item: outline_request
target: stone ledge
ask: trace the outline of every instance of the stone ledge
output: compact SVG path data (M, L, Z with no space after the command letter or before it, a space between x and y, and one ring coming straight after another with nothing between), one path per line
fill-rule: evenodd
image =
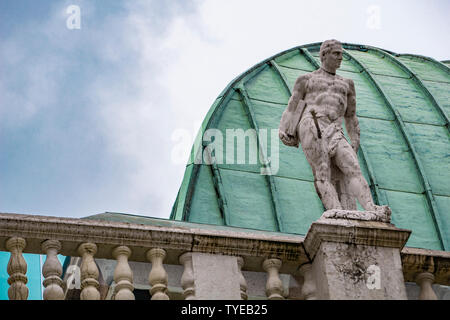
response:
M311 225L305 238L304 242L305 250L313 260L320 247L321 243L326 241L331 242L336 242L360 245L391 247L402 249L409 237L411 231L397 228L392 224L374 221L365 221L336 219L319 219Z
M147 262L146 253L150 248L158 247L167 250L166 264L179 264L178 257L186 251L238 256L245 258L245 270L261 271L261 262L267 258L278 258L283 260L283 272L294 273L298 265L309 261L301 244L304 238L298 235L274 234L265 235L260 233L242 232L233 228L223 228L219 231L201 229L198 225L194 224L190 227L173 227L92 220L0 213L0 251L6 251L5 242L7 238L15 236L25 238L28 243L23 253L42 253L41 243L48 239L61 241L62 246L61 255L78 257L77 247L82 243L91 242L98 244L97 258L112 259L112 250L119 245L126 245L133 251L129 261L136 261Z
M423 272L429 272L433 274L435 278L434 282L443 285L450 285L450 251L440 251L406 247L401 251L401 256L405 281L410 282L415 282L417 275Z

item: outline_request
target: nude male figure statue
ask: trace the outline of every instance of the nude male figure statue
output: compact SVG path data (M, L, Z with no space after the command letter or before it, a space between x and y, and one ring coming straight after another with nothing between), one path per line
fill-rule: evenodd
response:
M356 102L355 87L352 79L345 79L335 73L341 64L343 51L341 43L336 40L328 40L322 43L320 50L321 68L313 72L302 75L296 80L293 91L281 121L279 135L283 143L290 146L297 146L300 141L304 153L312 169L318 194L326 210L337 209L356 209L356 207L350 208L341 204L342 190L336 190L336 184L332 183L332 168L338 168L340 176L345 180L345 193L357 198L362 207L367 211L375 211L384 210L386 206L378 206L374 204L369 187L361 172L357 157L360 140L360 131L356 111ZM342 125L343 119L352 144L347 141L344 135Z

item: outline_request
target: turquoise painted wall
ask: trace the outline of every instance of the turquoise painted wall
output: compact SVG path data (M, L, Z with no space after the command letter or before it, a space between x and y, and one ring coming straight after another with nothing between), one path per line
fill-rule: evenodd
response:
M46 259L45 255L29 254L23 254L24 257L27 263L27 275L28 281L27 286L29 290L28 300L42 300L42 296L43 288L42 283L43 279L41 269L42 271L42 266ZM9 286L7 280L9 276L7 272L7 266L10 256L9 252L0 252L0 300L8 300L8 290ZM58 257L61 263L65 262L64 261L65 257L59 255Z
M45 260L45 256L38 255L34 254L23 254L24 257L27 263L27 273L26 275L28 279L27 288L28 286L29 291L28 300L42 300L42 292L41 265L41 259L43 264ZM7 280L9 276L7 272L7 266L10 256L10 252L0 252L0 300L8 300L8 290L9 286Z

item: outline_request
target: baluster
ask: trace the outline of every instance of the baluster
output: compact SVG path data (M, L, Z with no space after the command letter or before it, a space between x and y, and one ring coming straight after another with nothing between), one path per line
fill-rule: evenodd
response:
M165 250L158 248L154 248L147 251L147 259L152 263L152 267L151 271L149 275L149 282L151 286L150 292L151 294L151 300L168 300L167 290L168 276L163 266L163 261L166 255Z
M129 265L128 260L131 254L131 250L126 246L119 246L114 249L112 253L113 257L117 260L117 264L114 273L114 280L116 284L114 291L114 300L136 300L133 291L134 288L133 283L133 273Z
M266 294L269 300L279 300L284 299L282 295L283 293L283 285L281 280L279 276L279 270L282 264L281 260L277 259L266 259L263 263L263 268L267 273Z
M45 262L43 266L42 273L45 279L43 282L45 289L43 295L44 300L64 300L63 282L61 278L62 272L62 267L60 262L57 257L58 252L61 248L61 243L57 240L47 240L42 243L41 248L43 252L47 255Z
M302 266L299 271L301 276L303 276L304 281L303 284L301 291L303 296L305 300L316 300L316 287L315 280L313 276L312 267L312 265L308 263Z
M96 244L92 243L83 243L78 247L78 252L82 257L82 261L80 270L81 276L81 289L80 300L100 300L99 285L98 279L99 275L99 271L94 260L94 256L97 252L97 248Z
M181 284L184 291L183 290L183 295L185 299L186 300L194 300L195 298L194 277L193 270L192 257L192 253L190 252L186 252L179 257L179 261L184 267L183 273L181 279Z
M244 264L244 259L241 257L237 257L237 261L239 273L240 280L239 278L240 288L241 300L246 300L248 299L247 290L247 285L245 277L244 277L242 272L242 268Z
M420 291L419 300L437 300L437 297L432 287L432 285L434 281L434 276L432 273L428 272L424 272L419 274L418 274L416 278L416 282L420 287Z
M22 254L23 249L26 247L26 240L22 238L18 237L11 237L6 242L6 248L11 254L7 267L7 273L9 274L8 283L10 286L8 290L8 296L10 300L26 300L28 297L28 289L26 285L28 280L26 276L27 269L27 265L25 260Z

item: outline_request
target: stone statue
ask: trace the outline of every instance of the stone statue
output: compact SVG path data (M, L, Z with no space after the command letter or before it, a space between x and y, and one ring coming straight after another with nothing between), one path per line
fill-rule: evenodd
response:
M356 96L354 82L336 74L336 70L340 67L343 51L341 43L336 40L327 40L322 43L320 50L321 67L316 71L299 76L296 81L286 109L282 116L279 133L280 138L285 145L298 147L300 143L313 172L315 188L326 210L334 210L334 217L339 212L351 210L356 210L356 197L364 209L371 212L376 218L367 220L377 220L388 221L390 217L390 209L386 206L378 206L374 204L369 187L361 172L357 156L360 140L360 130L356 113ZM342 125L344 119L351 145L344 136Z

